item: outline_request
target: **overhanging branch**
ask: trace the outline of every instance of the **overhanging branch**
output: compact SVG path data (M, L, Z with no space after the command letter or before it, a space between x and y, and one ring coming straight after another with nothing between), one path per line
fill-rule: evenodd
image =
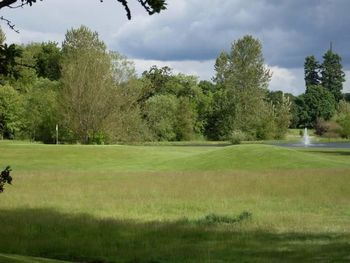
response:
M15 24L14 24L9 20L5 18L2 16L1 15L0 20L5 21L9 28L11 28L14 32L19 33L19 29L18 31L15 27Z

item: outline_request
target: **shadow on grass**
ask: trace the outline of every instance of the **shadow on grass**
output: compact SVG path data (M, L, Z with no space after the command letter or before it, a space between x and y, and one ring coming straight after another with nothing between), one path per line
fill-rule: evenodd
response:
M87 215L76 215L64 214L48 209L22 209L18 210L0 210L0 253L34 256L80 262L298 262L344 262L350 260L350 234L338 234L278 233L258 231L246 231L240 230L240 225L223 224L219 225L205 225L185 220L174 222L160 222L142 223L129 220L100 220Z

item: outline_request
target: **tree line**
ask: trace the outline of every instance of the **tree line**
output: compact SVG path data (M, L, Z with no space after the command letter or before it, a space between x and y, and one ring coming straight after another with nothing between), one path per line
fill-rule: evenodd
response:
M97 33L84 26L74 29L68 30L61 46L54 42L34 43L23 45L10 45L5 49L7 53L0 54L0 136L7 139L28 139L54 144L56 136L55 126L59 125L59 139L61 143L101 144L127 142L197 140L201 139L218 140L230 140L235 143L245 140L280 139L284 137L290 125L295 125L295 119L301 116L296 97L280 92L272 92L268 90L271 72L265 65L260 41L251 36L246 36L233 42L229 52L222 52L216 60L214 81L199 81L197 76L174 73L170 67L152 67L140 76L136 75L134 64L118 52L108 50L105 43L100 39ZM5 45L5 36L1 32L0 37L1 45Z
M323 135L329 137L341 137L350 138L350 94L343 94L343 84L345 81L345 74L343 70L341 57L333 51L332 47L324 54L322 63L319 62L314 55L306 56L304 66L304 77L306 89L304 93L296 97L290 95L292 103L292 110L293 116L291 124L291 128L300 128L302 127L315 128L318 135Z

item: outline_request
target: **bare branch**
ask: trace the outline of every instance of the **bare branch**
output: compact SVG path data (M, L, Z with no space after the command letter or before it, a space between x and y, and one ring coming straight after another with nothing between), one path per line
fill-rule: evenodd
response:
M126 0L116 0L119 2L123 5L127 14L127 17L130 21L131 17L131 12L129 8L128 3Z
M11 28L14 32L19 33L19 29L18 31L15 27L15 24L14 24L9 20L5 18L2 16L1 15L0 20L5 21L9 28Z
M149 15L153 15L153 14L161 12L162 10L166 9L166 0L137 0ZM0 10L5 7L12 8L18 8L22 7L26 5L30 5L31 6L38 1L42 1L44 0L0 0ZM126 12L127 17L130 21L131 17L131 11L127 0L116 0L121 4L122 4ZM1 17L1 20L4 20L11 29L18 33L19 33L17 29L15 31L14 24L10 21ZM14 5L14 4L18 2L20 1L20 4ZM100 0L101 3L104 0Z

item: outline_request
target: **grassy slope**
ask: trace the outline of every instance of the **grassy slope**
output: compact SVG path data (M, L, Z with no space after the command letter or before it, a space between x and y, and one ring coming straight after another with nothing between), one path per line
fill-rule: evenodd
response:
M213 171L236 170L256 170L308 168L319 168L350 167L346 154L333 158L332 153L327 156L316 151L309 151L294 149L290 149L267 145L242 145L226 147L204 147L146 146L70 146L5 144L1 145L0 160L5 164L9 162L16 171L34 171L101 172L164 171Z
M196 147L84 146L56 146L2 143L0 147L0 165L11 164L14 169L14 186L7 188L5 193L0 195L0 224L5 227L0 228L0 252L81 261L103 260L147 262L151 259L161 261L208 261L218 259L245 261L285 261L316 261L334 259L341 261L349 259L350 221L350 150L300 150L261 145L243 145L224 148L216 147ZM211 213L233 216L247 210L253 214L253 220L242 224L203 226L190 222ZM186 216L190 221L183 220Z

